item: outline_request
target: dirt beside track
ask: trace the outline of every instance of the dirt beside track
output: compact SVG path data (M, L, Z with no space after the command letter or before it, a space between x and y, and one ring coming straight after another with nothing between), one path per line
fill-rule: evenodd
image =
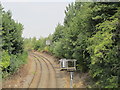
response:
M28 62L29 63L20 68L20 70L12 76L9 76L11 77L5 79L4 81L3 79L3 86L1 87L6 88L63 88L65 85L65 81L63 81L63 77L62 78L60 73L61 73L59 69L59 65L53 61L55 61L55 59L49 56L45 56L47 55L41 53L35 52L33 54L33 52L29 54ZM63 76L65 75L61 75Z
M33 61L32 59L29 55L28 59L28 63L23 66L21 66L21 68L14 74L5 79L2 80L2 88L16 88L21 87L21 85L25 82L24 78L25 79L29 72L32 68L31 68L33 64L32 65Z
M4 81L3 79L2 87L5 88L70 88L70 80L69 73L65 71L60 71L60 67L58 61L59 60L54 57L46 53L40 52L31 52L30 54L29 52L28 63L23 66L13 75L8 78L7 77ZM79 74L74 74L74 78L73 83L74 81L73 87L76 88L85 88L85 78L86 78L85 74L81 75L78 73Z

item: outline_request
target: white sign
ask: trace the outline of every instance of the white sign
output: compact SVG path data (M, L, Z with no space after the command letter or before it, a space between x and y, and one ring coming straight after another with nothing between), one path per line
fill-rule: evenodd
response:
M50 45L51 43L51 41L50 40L46 40L46 45Z

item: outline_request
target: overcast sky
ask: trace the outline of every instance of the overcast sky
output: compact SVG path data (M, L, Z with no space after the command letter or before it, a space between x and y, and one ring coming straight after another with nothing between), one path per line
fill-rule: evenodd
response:
M51 34L55 31L55 27L56 27L58 23L63 23L64 17L65 17L64 10L65 10L67 5L73 1L75 0L71 0L68 2L66 1L62 2L59 0L58 1L60 2L52 2L55 0L50 0L48 3L47 0L44 0L47 2L42 2L42 0L38 1L34 0L34 3L32 0L28 0L33 2L27 2L27 0L25 0L22 2L15 2L15 0L3 0L5 1L1 0L3 1L2 4L4 8L4 10L11 10L12 12L13 19L23 24L24 25L23 36L23 37L27 38L31 37L35 37L40 38L42 35L42 37L46 37L50 34ZM5 2L7 1L12 1L10 2ZM20 0L16 0L18 1Z

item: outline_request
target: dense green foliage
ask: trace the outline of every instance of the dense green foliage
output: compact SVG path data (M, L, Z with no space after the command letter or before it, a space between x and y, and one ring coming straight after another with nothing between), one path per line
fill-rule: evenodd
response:
M35 37L31 38L25 38L24 41L24 46L25 50L30 51L35 50L40 51L44 51L48 52L49 51L50 53L51 49L50 51L50 46L47 46L46 44L46 40L52 40L52 36L50 35L46 38L41 37L40 39L36 39Z
M1 25L0 30L0 41L2 37L2 43L0 42L0 53L2 53L2 56L0 56L0 59L2 59L0 63L0 68L3 72L3 77L7 77L5 75L9 73L12 73L19 69L20 66L26 62L27 54L24 50L24 49L29 51L32 50L36 50L41 51L50 52L54 55L59 58L66 58L77 59L77 70L81 72L88 72L91 77L93 81L92 85L90 87L114 88L120 87L120 2L94 2L90 3L82 2L77 2L69 4L65 11L65 16L63 25L59 24L57 26L53 35L50 35L46 38L41 38L37 40L36 38L24 39L21 37L23 28L22 24L17 22L12 19L12 15L10 11L5 12L0 5L0 13L2 13L2 16L0 16L0 21L2 21L0 24ZM50 40L52 42L50 45L46 45L46 40Z
M48 37L49 38L41 38L38 40L34 39L25 40L29 47L30 43L29 45L27 42L31 43L31 45L32 49L40 51L44 51L43 50L51 52L54 55L59 58L66 58L77 59L77 70L81 72L88 72L91 77L93 81L92 85L89 86L92 87L111 88L115 88L120 87L120 2L88 2L77 2L69 4L65 11L65 16L63 25L59 24L57 26L53 35ZM45 40L51 40L52 42L51 46L46 46L45 42L47 41Z
M64 25L62 25L58 24L58 25L52 39L53 42L51 46L53 47L53 51L52 53L56 56L60 58L73 58L77 59L77 67L80 71L84 72L88 71L92 78L95 83L91 86L93 87L97 87L114 88L118 87L120 84L120 57L120 8L120 4L119 2L115 3L108 2L94 3L76 2L71 4L67 7L65 12L66 16L64 20Z
M1 49L0 52L3 54L1 55L0 70L4 71L2 72L3 74L3 78L7 76L6 75L13 73L23 64L26 62L27 55L28 54L24 52L23 44L23 40L22 35L23 25L17 22L12 19L12 15L10 11L5 12L2 8L2 6L0 6L1 10L2 18L1 22L2 21L1 25L2 25L0 29L1 29L0 34L0 35L2 39L2 43L0 42Z

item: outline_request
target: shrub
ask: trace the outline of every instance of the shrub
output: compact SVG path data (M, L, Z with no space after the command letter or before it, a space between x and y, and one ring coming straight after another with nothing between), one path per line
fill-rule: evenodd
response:
M2 54L1 59L2 59L0 63L0 67L2 70L6 68L10 65L10 56L7 51L3 51Z
M28 56L27 52L22 53L24 54L15 55L11 55L10 66L10 72L14 73L17 69L18 70L21 65L27 63L27 56Z

